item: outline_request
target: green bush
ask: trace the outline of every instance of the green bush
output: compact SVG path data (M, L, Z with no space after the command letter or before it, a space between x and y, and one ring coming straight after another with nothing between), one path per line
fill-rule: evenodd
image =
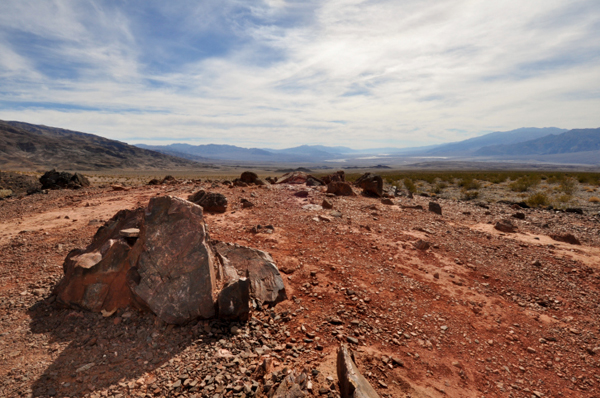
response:
M513 182L509 185L510 189L515 192L525 192L532 188L533 188L539 184L541 179L539 175L526 175L528 176L523 176L519 178Z
M458 185L464 189L465 190L476 190L480 188L481 184L477 181L474 179L469 177L465 177L459 181Z
M411 178L405 178L403 181L405 187L408 191L412 193L416 193L417 189L417 188Z
M470 200L475 199L479 196L479 192L476 190L469 190L465 188L464 188L462 189L461 190L461 199L464 200Z
M577 189L577 180L572 177L568 177L563 179L560 183L559 188L560 191L568 195L573 195Z

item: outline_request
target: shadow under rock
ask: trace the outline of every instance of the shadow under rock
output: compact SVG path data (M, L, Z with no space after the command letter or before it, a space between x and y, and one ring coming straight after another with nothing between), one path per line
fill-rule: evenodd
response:
M104 318L101 314L61 308L47 299L34 304L28 311L31 318L30 327L32 333L49 335L49 349L52 363L32 386L33 397L44 397L61 396L80 397L93 392L108 389L116 385L120 389L133 387L127 386L144 374L157 368L190 346L197 336L205 332L204 327L210 328L209 323L205 321L178 327L164 325L151 313L142 313L136 310L120 311L108 318Z

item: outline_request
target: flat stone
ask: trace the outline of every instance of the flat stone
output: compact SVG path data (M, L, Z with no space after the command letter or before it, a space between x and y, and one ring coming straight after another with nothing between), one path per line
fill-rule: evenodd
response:
M127 228L129 229L124 229L120 231L120 235L126 238L135 238L139 237L140 230L138 229L140 228Z

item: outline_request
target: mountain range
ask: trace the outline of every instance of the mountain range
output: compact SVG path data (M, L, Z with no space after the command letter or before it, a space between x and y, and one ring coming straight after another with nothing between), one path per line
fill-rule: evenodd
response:
M543 163L600 165L600 129L522 128L505 132L496 132L453 143L413 148L382 148L358 150L343 146L304 145L285 149L255 148L244 148L232 145L194 145L179 143L161 146L132 145L90 134L57 128L12 121L0 121L0 169L42 169L55 168L67 170L103 170L107 169L142 170L171 170L215 167L211 164L306 164L313 168L346 167L373 167L376 163L380 165L403 166L438 158L449 161Z
M57 128L12 121L0 121L0 168L5 169L43 169L56 168L62 170L80 170L78 171L115 169L132 170L171 170L201 168L202 164L192 161L141 148L118 141L108 139L95 135Z

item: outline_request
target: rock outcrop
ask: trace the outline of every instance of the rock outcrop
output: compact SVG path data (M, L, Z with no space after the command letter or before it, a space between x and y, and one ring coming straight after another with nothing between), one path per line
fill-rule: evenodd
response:
M574 245L581 245L581 243L578 238L573 235L573 234L568 233L566 234L551 234L549 235L553 240L562 242Z
M355 185L363 189L363 194L367 196L372 196L381 197L383 194L383 181L381 177L377 175L370 173L366 173L360 177L356 180Z
M186 200L168 196L151 198L147 208L121 211L99 229L88 248L70 251L64 263L64 276L54 290L58 301L69 306L93 311L111 313L120 308L134 307L151 311L168 324L182 324L197 318L205 319L217 317L225 319L248 320L250 308L249 302L252 298L260 305L273 306L287 298L284 284L277 267L268 253L247 247L211 241L207 232L202 207Z
M89 180L84 176L78 173L59 172L54 169L43 174L39 180L42 185L41 189L52 189L50 190L70 188L71 189L77 189L90 186Z
M512 233L516 232L517 228L510 220L505 219L497 222L494 227L496 230L507 233Z
M306 184L308 176L306 173L299 171L293 171L295 172L290 172L283 175L277 179L276 183L279 184Z

